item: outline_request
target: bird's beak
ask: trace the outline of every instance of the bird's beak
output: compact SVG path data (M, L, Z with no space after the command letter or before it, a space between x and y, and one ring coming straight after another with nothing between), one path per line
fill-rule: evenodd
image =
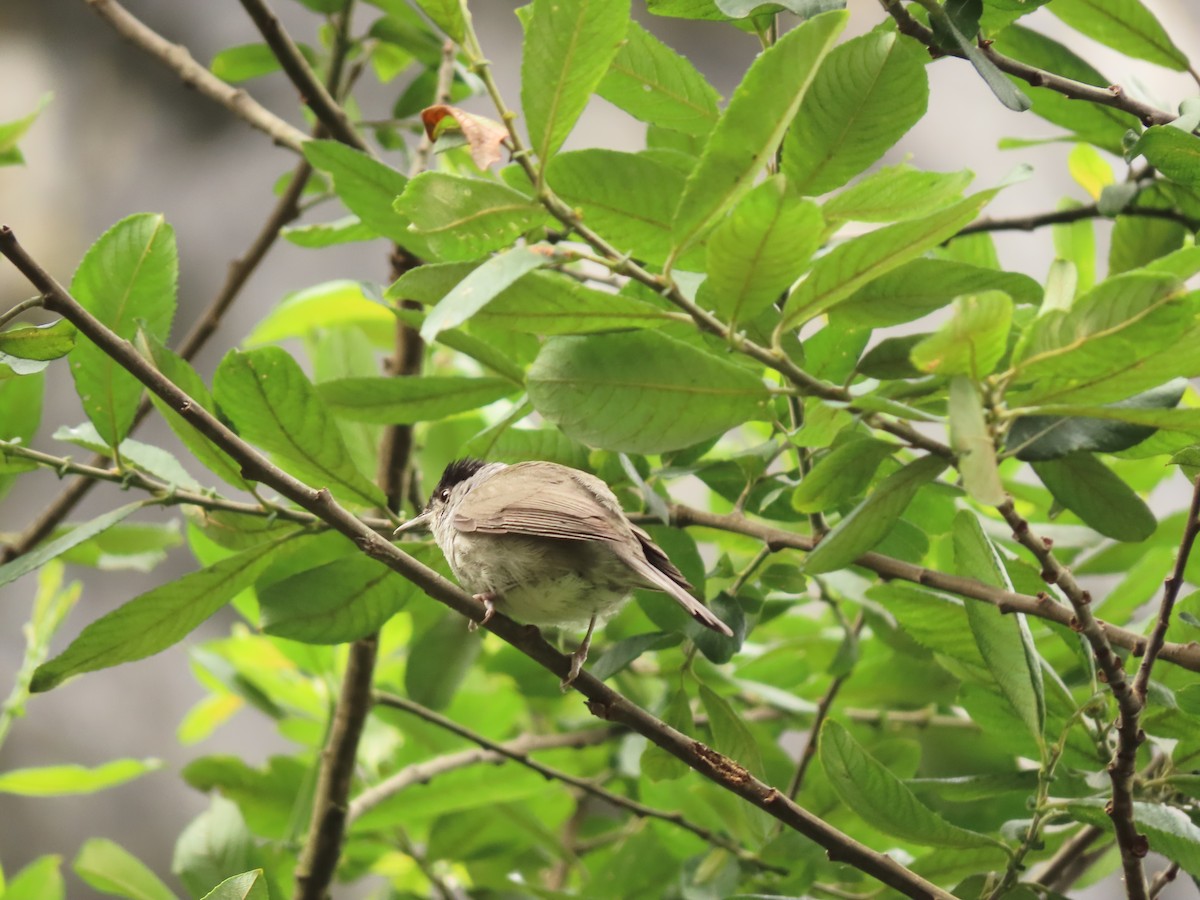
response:
M430 530L431 511L426 510L415 517L403 523L394 530L394 535L409 531L418 530Z

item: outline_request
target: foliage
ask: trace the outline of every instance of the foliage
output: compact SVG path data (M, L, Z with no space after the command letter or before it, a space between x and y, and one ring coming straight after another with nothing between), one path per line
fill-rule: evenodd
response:
M295 749L256 768L232 757L197 755L181 776L213 802L180 836L172 869L189 897L324 897L330 880L383 876L381 896L883 896L1030 897L1120 870L1130 897L1148 897L1147 847L1200 880L1200 686L1200 569L1187 561L1200 522L1146 503L1200 468L1200 293L1188 285L1200 269L1200 109L1192 98L1170 114L1129 96L1024 16L1043 4L1073 30L1133 58L1196 73L1146 5L1072 0L882 3L874 29L847 39L844 4L827 1L647 0L647 10L757 37L762 49L724 102L699 68L631 18L630 0L536 0L519 11L525 34L519 111L498 93L467 4L451 0L307 0L321 39L300 49L264 28L266 43L228 48L211 62L216 77L243 82L283 67L321 121L267 231L309 248L373 239L397 261L391 286L329 280L283 300L203 379L187 361L198 345L169 349L181 251L162 216L136 212L99 235L62 294L6 231L0 247L43 294L0 315L0 488L42 469L143 494L37 541L11 538L0 584L39 572L25 662L0 716L0 741L33 696L92 670L142 659L175 644L227 603L245 620L226 638L193 645L193 666L208 694L179 726L190 745L237 716L268 715ZM607 726L588 721L578 693L560 693L561 655L499 615L482 641L455 610L480 618L479 606L440 578L448 568L432 544L384 542L450 458L468 453L492 460L552 459L608 480L735 634L711 635L661 596L645 593L605 627L578 687ZM879 162L927 112L929 66L973 67L1002 104L1049 120L1075 148L1063 168L1095 201L1007 220L980 218L1004 184L973 186L970 170L942 173ZM152 569L182 539L198 566L89 623L66 648L52 639L87 583L63 585L63 566ZM158 768L155 759L0 771L0 792L49 795L97 791ZM177 894L112 839L96 837L79 850L72 869L97 890L134 899ZM644 150L561 149L595 94L647 124ZM991 233L1009 228L1051 229L1057 258L1048 273L1001 267ZM0 882L0 898L63 897L61 858L50 853ZM71 375L80 400L81 425L38 437L44 381ZM396 94L395 119L352 122L354 79L368 71ZM189 458L129 437L149 408L146 386ZM345 215L295 226L294 198L305 188L341 202ZM241 93L228 106L288 145L290 129ZM0 163L15 164L35 114L0 126ZM137 518L153 505L178 507L182 529ZM493 103L495 120L449 105L473 93ZM57 440L102 454L88 465L53 451ZM63 317L44 327L14 322L37 305ZM1096 230L1112 232L1107 266L1096 258Z

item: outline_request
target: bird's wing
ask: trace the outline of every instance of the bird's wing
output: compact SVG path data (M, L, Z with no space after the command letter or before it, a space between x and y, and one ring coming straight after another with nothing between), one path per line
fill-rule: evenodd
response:
M617 547L617 553L630 568L656 588L668 594L680 604L692 617L705 626L727 636L733 636L732 630L706 606L692 594L693 587L646 532L636 526L631 526L639 544L640 554L627 544Z
M539 462L532 471L528 464L517 464L501 470L470 491L457 507L452 522L458 531L497 534L518 534L549 539L618 542L628 539L614 495L601 480L593 479L608 495L609 504L596 496L596 487L573 477L576 473L566 467Z

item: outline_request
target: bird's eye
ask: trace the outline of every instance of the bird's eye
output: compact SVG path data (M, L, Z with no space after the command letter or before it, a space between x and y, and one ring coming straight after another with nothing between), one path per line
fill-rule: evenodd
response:
M444 489L439 493L439 497L442 502L448 502L451 493L449 489Z

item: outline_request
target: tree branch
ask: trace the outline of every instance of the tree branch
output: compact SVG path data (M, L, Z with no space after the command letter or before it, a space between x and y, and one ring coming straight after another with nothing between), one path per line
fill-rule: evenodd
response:
M980 50L999 70L1020 78L1035 87L1043 87L1072 99L1085 101L1126 112L1136 117L1145 125L1164 125L1176 119L1176 115L1129 97L1119 85L1100 87L1073 80L1033 66L999 53L987 42L980 42ZM904 7L902 0L880 0L881 7L896 21L898 30L926 46L932 55L966 58L958 48L945 48L938 44L932 31L912 17Z
M855 560L854 564L875 572L885 579L896 579L938 589L966 598L991 603L1003 613L1019 612L1072 628L1075 615L1071 608L1053 600L1047 593L1032 596L999 589L970 578L942 573L874 552L868 552ZM671 523L678 527L700 526L738 533L758 538L774 549L786 547L807 552L812 550L816 543L813 538L758 523L736 514L722 515L678 504L670 504ZM1191 671L1200 672L1200 645L1164 642L1158 656ZM1133 656L1143 655L1148 640L1135 632L1095 619L1098 626L1111 643L1129 650Z
M1048 225L1061 224L1096 218L1116 218L1100 211L1097 202L1087 205L1026 216L1002 218L981 218L961 229L955 237L960 237L976 233L1009 230L1031 231ZM1174 221L1193 231L1200 229L1200 223L1177 210L1146 207L1134 207L1121 210L1115 215L1156 218Z
M1050 541L1034 534L1028 523L1016 510L1014 503L1010 499L996 508L1013 530L1014 539L1031 551L1042 566L1041 576L1048 584L1060 586L1075 612L1070 626L1082 634L1088 642L1101 672L1117 703L1119 715L1116 725L1117 745L1108 769L1112 786L1112 796L1106 810L1113 823L1120 852L1128 897L1132 900L1149 900L1142 861L1149 849L1145 836L1138 833L1133 816L1133 781L1137 751L1144 738L1139 726L1139 718L1143 705L1126 678L1123 662L1114 651L1105 630L1091 612L1091 596L1078 583L1071 572L1053 554Z
M1173 608L1184 582L1187 562L1200 530L1200 475L1193 483L1193 493L1184 530L1171 575L1166 580L1156 622L1146 646L1146 650L1133 683L1133 694L1144 704L1153 666L1163 650Z
M340 855L346 824L348 802L359 741L371 706L372 679L378 643L376 635L351 643L341 691L335 707L329 737L321 755L321 763L314 795L314 806L307 839L297 862L293 897L297 900L323 900L327 895Z
M45 295L47 308L68 318L86 336L239 463L247 477L267 485L320 518L357 545L360 550L407 578L435 599L477 623L484 618L484 608L459 587L383 539L335 501L326 488L315 489L282 471L146 362L133 347L92 316L22 248L9 227L0 227L0 251ZM831 859L848 864L910 897L951 900L951 895L884 854L867 847L796 804L777 789L759 780L734 760L681 733L584 671L572 686L588 699L587 707L597 717L629 727L684 762L700 774L771 815L824 848ZM484 627L560 678L569 673L570 659L546 642L534 628L521 625L501 614L494 615Z
M300 94L301 98L334 139L366 153L371 153L370 148L354 128L345 112L322 82L318 79L292 39L264 0L239 0L255 24L265 41Z
M1101 828L1093 825L1085 825L1063 843L1043 867L1032 883L1058 891L1066 891L1078 876L1077 872L1081 860L1093 858L1088 849L1106 832Z
M611 739L619 731L612 728L562 734L526 736L504 743L495 742L419 704L386 692L378 692L375 697L378 704L407 712L476 744L484 750L466 751L406 767L354 801L351 808L352 819L407 786L428 780L437 774L467 765L509 759L548 778L573 786L608 803L628 810L638 817L659 819L690 832L711 845L727 850L741 860L766 871L786 874L786 870L764 862L756 855L728 838L690 822L680 812L665 812L612 792L590 781L533 760L527 755L532 750L591 746Z
M181 79L185 85L218 103L249 124L270 136L275 143L299 153L308 136L259 104L243 89L232 86L213 75L208 69L196 62L186 47L170 42L127 11L115 0L84 0L91 9L107 22L120 36L161 62Z

